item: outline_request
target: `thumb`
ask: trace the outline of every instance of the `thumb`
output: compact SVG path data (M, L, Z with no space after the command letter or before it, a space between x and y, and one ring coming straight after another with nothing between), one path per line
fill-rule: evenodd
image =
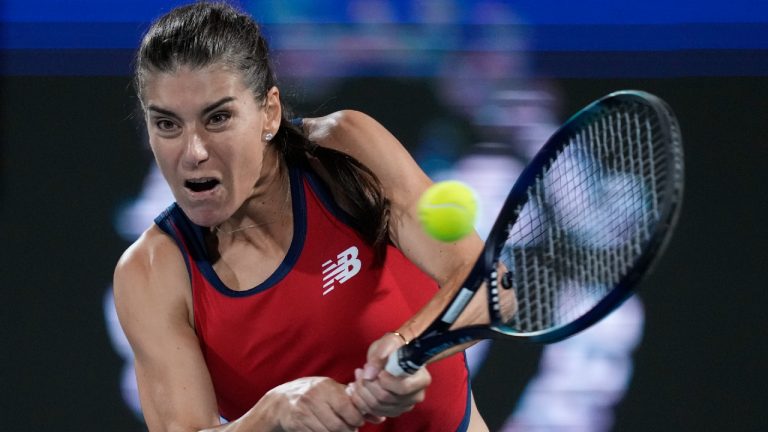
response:
M404 345L403 339L395 333L387 333L379 339L371 344L368 350L366 363L363 369L363 379L368 380L374 380L384 368L390 354L397 350L400 346Z

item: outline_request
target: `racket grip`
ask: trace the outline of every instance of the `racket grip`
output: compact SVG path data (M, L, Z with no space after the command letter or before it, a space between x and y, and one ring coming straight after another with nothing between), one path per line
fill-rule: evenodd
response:
M390 374L394 376L403 376L409 374L400 366L399 362L401 354L400 349L398 349L390 354L388 358L386 363L385 370Z
M408 359L412 353L412 349L406 344L390 354L385 365L385 369L390 375L397 376L412 375L421 368L424 364L418 364Z

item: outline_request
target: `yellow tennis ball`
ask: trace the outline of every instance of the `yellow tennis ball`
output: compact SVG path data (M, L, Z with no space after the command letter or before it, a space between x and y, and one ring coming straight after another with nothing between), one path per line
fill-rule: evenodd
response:
M476 196L472 189L462 182L452 180L435 183L425 191L418 202L418 213L421 224L429 235L444 242L452 242L462 238L473 230L478 207Z

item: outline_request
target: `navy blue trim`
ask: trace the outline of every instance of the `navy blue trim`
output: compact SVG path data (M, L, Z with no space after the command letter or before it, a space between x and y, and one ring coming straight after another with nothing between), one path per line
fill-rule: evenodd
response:
M208 229L194 224L183 212L177 204L172 205L154 220L165 232L174 238L183 252L183 246L174 231L173 226L178 228L189 251L190 257L185 256L185 261L190 258L194 260L204 277L218 291L225 295L233 297L243 297L262 292L272 287L286 276L294 267L303 249L307 230L307 211L301 172L299 168L289 167L289 173L293 215L293 237L288 251L285 257L273 274L260 284L250 289L242 291L232 290L224 284L214 270L206 250L204 236ZM188 271L191 275L190 263L187 263Z
M170 236L174 240L182 255L189 276L191 281L191 272L190 254L186 253L189 247L184 240L187 238L179 225L185 225L186 217L178 217L184 214L175 202L154 219L155 224L164 232Z
M465 413L464 417L456 430L458 432L466 432L469 426L471 418L471 402L472 398L471 383L471 376L466 356L466 352L462 351L464 366L467 372L467 385L466 398Z
M285 257L273 274L260 284L248 290L236 291L229 288L223 283L215 272L209 260L199 263L201 271L209 282L221 293L231 297L245 297L262 292L272 287L289 274L298 260L305 242L307 229L307 219L306 202L300 168L289 167L289 172L293 217L293 237L288 251Z
M180 247L182 247L175 235L170 218L174 207L177 205L174 203L161 212L154 220L154 223L164 232L176 240Z
M182 251L188 251L190 256L184 259L190 258L196 262L207 259L207 252L204 246L204 234L203 230L207 229L194 224L189 219L178 204L175 203L170 206L159 216L155 219L155 223L164 231L174 238Z

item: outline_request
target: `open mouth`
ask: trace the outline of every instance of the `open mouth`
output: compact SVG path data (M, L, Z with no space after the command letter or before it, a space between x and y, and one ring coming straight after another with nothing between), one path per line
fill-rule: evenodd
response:
M197 179L189 180L185 181L185 187L189 189L194 192L203 192L208 191L212 189L220 183L217 179L208 179Z

